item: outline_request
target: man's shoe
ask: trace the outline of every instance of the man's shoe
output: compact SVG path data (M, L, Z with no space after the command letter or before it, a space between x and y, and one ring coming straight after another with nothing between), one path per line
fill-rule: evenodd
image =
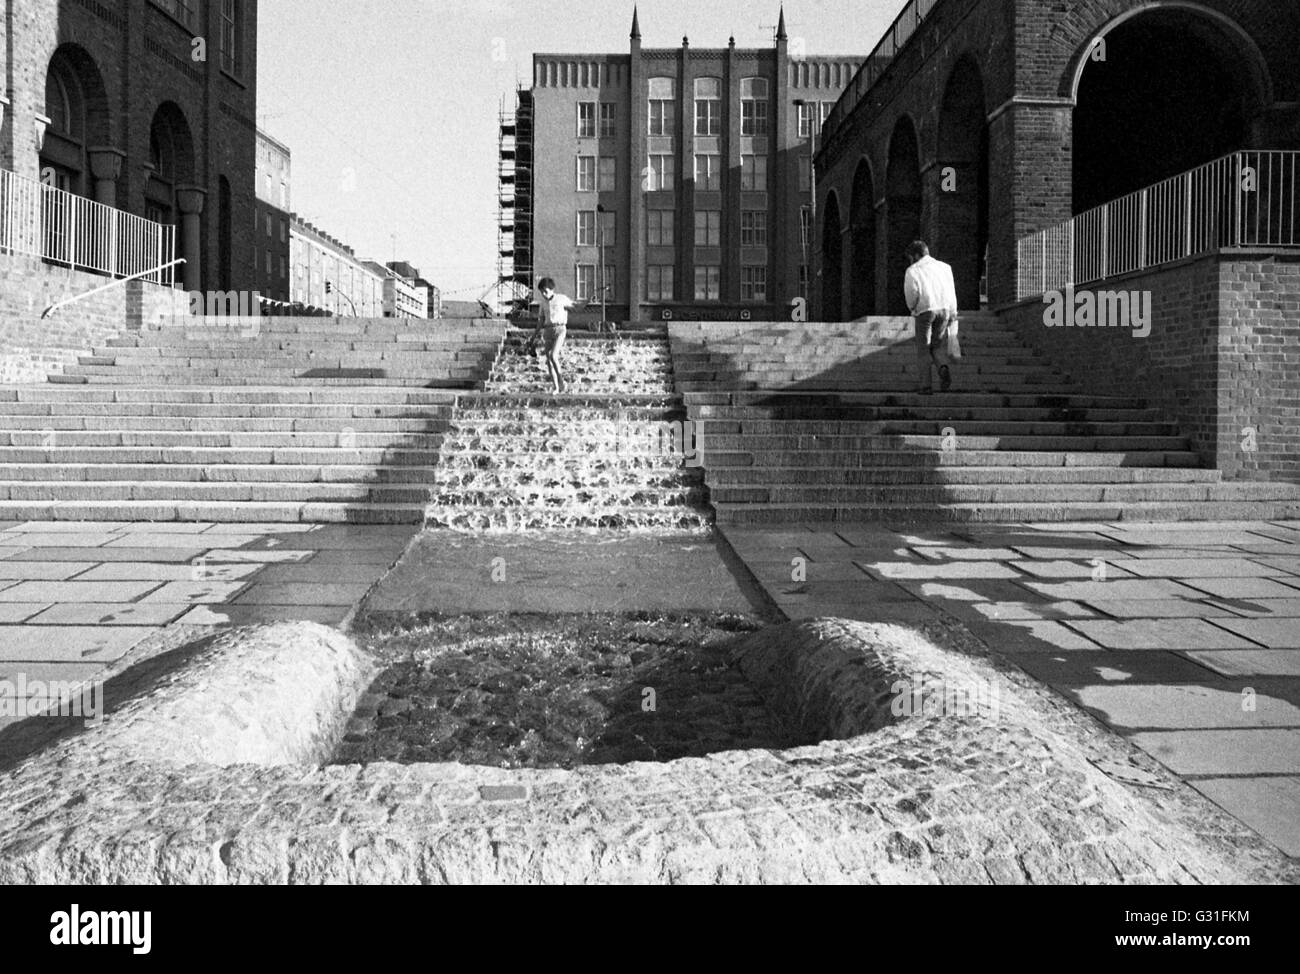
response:
M942 392L947 392L951 388L952 380L950 371L947 366L940 367L941 389Z

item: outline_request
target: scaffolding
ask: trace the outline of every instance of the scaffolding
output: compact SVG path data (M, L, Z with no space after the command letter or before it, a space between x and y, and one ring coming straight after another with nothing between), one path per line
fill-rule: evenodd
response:
M515 293L530 294L533 283L533 183L534 121L532 92L521 87L515 92L515 104L511 111L502 103L499 119L498 196L498 284L512 286ZM527 298L524 298L519 310L526 310Z

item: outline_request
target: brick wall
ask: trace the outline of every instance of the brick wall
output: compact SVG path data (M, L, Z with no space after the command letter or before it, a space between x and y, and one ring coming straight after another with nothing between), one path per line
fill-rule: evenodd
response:
M41 382L50 372L61 372L65 365L128 328L137 329L168 314L184 313L186 306L183 292L135 281L72 305L43 320L40 316L45 307L67 297L85 292L108 282L106 277L52 267L34 259L0 256L0 383Z
M1116 328L1045 327L1043 302L1024 303L1001 312L1026 342L1063 367L1091 393L1145 398L1185 432L1206 465L1222 470L1228 479L1300 481L1300 292L1300 256L1224 254L1109 281L1093 289L1152 292L1152 331L1147 338L1135 338L1131 330ZM1256 430L1253 450L1248 449L1248 429Z

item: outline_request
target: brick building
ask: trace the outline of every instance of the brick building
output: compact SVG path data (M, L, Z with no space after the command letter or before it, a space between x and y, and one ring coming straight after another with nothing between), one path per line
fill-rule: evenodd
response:
M254 211L257 10L252 0L2 0L7 36L0 58L7 89L0 100L0 167L29 179L41 179L70 192L176 228L175 255L188 258L180 277L187 289L250 290L256 286L255 249L249 227Z
M259 293L264 300L284 305L290 302L290 265L291 261L290 228L293 218L291 207L291 153L287 146L259 129L257 133L256 205L254 222L255 254L255 270Z
M1177 0L910 0L824 126L818 158L818 283L814 314L828 320L903 311L901 289L906 244L920 235L935 242L935 254L955 264L963 308L979 307L981 279L987 276L989 298L996 307L1015 298L1016 244L1025 236L1239 148L1300 148L1300 6L1292 0Z
M809 254L799 230L811 207L811 138L861 61L851 57L812 57L791 48L783 12L772 49L693 48L686 37L679 49L644 49L635 12L628 54L537 54L532 89L520 92L517 113L503 122L504 181L509 181L502 223L512 229L515 269L502 278L518 280L521 252L529 275L554 277L559 288L579 300L598 301L603 283L614 320L658 320L687 317L731 320L789 318L791 301L805 294Z

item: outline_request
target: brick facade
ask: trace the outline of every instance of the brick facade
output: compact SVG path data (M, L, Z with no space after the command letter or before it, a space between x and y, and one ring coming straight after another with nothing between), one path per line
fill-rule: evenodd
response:
M1143 397L1183 430L1206 465L1221 470L1228 479L1300 482L1300 386L1295 349L1300 348L1300 256L1223 254L1106 281L1092 290L1150 291L1152 295L1152 333L1144 339L1122 328L1045 327L1043 302L1036 300L1003 311L1003 318L1013 324L1026 342L1087 383L1093 394Z
M10 101L0 131L0 166L34 179L40 176L37 116L45 113L46 76L56 52L71 68L85 101L84 150L113 150L123 157L109 203L136 215L147 216L151 132L160 112L174 122L178 142L173 187L192 186L203 191L197 283L201 289L235 288L249 290L256 286L252 224L254 216L257 9L252 0L236 0L237 37L231 60L223 52L222 3L193 4L195 21L187 25L152 0L3 0L9 43L0 46L0 60ZM74 190L92 198L98 193L89 172L84 172ZM206 61L196 59L206 45ZM179 201L171 216L179 221Z
M1145 0L941 0L843 122L825 132L818 160L819 252L825 248L826 208L835 200L843 239L841 278L875 274L878 313L897 312L899 281L888 275L891 209L899 209L888 190L891 140L900 119L913 125L919 145L922 203L920 218L910 226L933 243L936 255L969 268L973 259L958 227L968 217L945 196L944 169L952 165L962 182L963 151L950 137L943 111L944 98L971 86L966 79L949 89L963 65L976 67L987 124L989 291L994 306L1014 299L1015 244L1019 238L1071 218L1076 77L1096 38L1119 23L1159 12L1220 45L1225 66L1236 74L1249 121L1244 147L1300 148L1300 60L1294 53L1300 38L1300 8L1291 0L1199 0L1193 3L1150 4ZM864 160L874 177L876 245L874 254L856 253L848 243L855 174ZM843 287L842 307L825 307L820 292L813 304L816 317L836 320L846 313L849 288Z

